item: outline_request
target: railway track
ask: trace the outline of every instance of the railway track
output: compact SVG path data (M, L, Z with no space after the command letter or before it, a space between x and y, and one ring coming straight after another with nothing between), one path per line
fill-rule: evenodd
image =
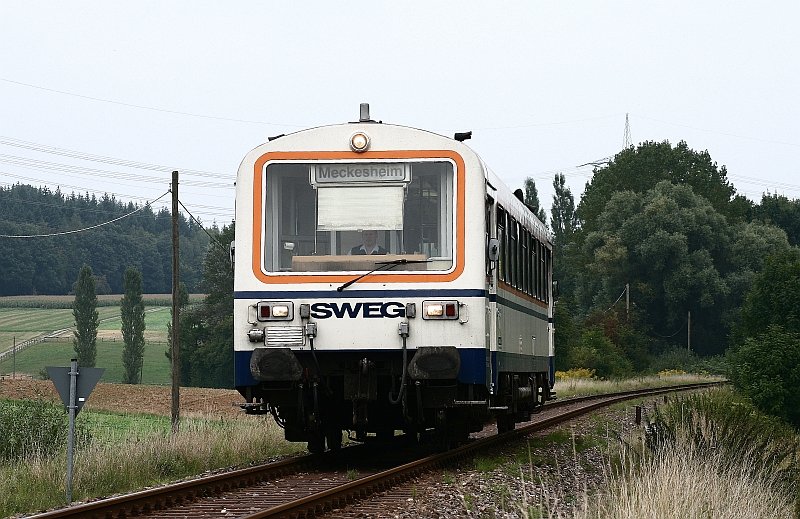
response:
M104 518L123 517L195 518L230 517L253 519L281 517L312 517L363 499L374 493L386 490L425 473L474 456L482 450L562 423L579 416L624 400L714 386L721 383L705 383L640 390L555 401L546 405L535 421L518 425L516 429L503 434L492 434L492 428L487 428L471 442L444 453L421 452L419 448L398 448L395 441L390 450L384 445L365 444L342 449L338 452L297 457L274 463L214 475L116 497L78 505L33 516L37 519L92 517Z

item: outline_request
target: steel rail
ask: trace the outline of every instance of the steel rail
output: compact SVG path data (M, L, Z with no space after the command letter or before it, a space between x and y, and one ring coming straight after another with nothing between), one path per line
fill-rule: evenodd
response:
M302 470L319 463L319 457L314 455L306 455L280 461L203 477L123 495L80 504L31 516L30 519L53 519L60 518L123 516L146 512L175 505L205 495L222 493L227 490L252 485L265 480L272 479Z
M717 386L725 382L714 382L634 390L602 395L594 395L558 400L548 403L543 409L552 409L564 406L586 404L557 416L531 423L505 433L474 441L446 452L433 455L381 472L287 503L243 517L249 519L273 517L305 517L340 507L413 478L420 474L470 456L481 449L544 429L617 402L645 396ZM359 450L363 445L345 448L335 454L307 455L162 486L133 493L80 504L31 516L30 519L54 519L82 517L122 517L147 513L180 505L198 498L252 485L318 466L324 460L331 460L335 455L347 456L347 451Z
M561 406L593 400L597 401L553 417L524 426L517 429L476 441L439 454L433 455L324 491L297 500L249 515L241 516L238 519L260 519L284 517L310 517L338 508L374 493L381 491L412 479L418 475L451 464L457 460L471 457L474 453L500 443L554 426L603 407L627 400L666 393L711 387L722 383L693 384L627 391L614 394L583 397L561 401Z

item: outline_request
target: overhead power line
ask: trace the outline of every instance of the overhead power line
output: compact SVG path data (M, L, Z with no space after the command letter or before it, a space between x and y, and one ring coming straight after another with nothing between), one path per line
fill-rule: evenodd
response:
M48 170L88 176L156 183L164 183L167 179L159 177L149 176L132 173L119 172L89 168L74 165L44 161L4 154L0 154L0 162L34 170ZM187 185L196 187L221 188L233 188L232 184L213 182L189 180L182 181Z
M131 212L111 220L98 224L84 228L72 230L53 233L32 235L8 235L0 234L0 238L36 238L60 236L83 232L98 228L118 221L131 216L143 210L151 204L156 202L168 194L169 194L169 190L156 199Z
M65 188L75 190L80 193L84 192L105 195L109 195L117 197L121 199L128 199L146 202L150 198L140 196L102 190L93 189L82 186L71 185L69 184L59 183L55 185L59 188ZM1 172L5 176L34 183L41 184L45 183L40 179ZM232 211L225 207L219 206L197 205L195 207L223 211ZM159 188L144 185L143 189L154 190ZM9 183L2 183L12 187L15 184ZM151 203L157 203L155 201Z
M94 154L26 141L5 136L0 136L0 144L38 152L57 155L88 161L105 163L139 169L170 173L177 168L149 163ZM230 179L236 176L232 174L225 174L185 168L178 168L182 173L194 176L225 179Z
M190 218L194 220L207 235L213 243L215 243L219 246L224 250L227 250L227 246L220 242L218 238L210 234L206 228L202 224L186 207L179 199L178 202L181 207L185 210L187 214L189 214Z
M302 127L297 125L254 120L241 119L186 112L161 108L147 106L91 96L31 84L4 78L0 78L1 81L17 85L40 90L79 98L93 101L139 109L164 113L214 120L282 127Z

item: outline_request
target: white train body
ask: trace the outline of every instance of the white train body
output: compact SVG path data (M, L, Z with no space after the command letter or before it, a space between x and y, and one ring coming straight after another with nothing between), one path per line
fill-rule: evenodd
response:
M248 401L249 412L271 412L286 429L286 439L308 441L312 451L338 447L342 430L352 430L361 440L371 433L388 435L398 428L413 432L435 429L450 441L457 440L495 414L502 428L510 428L550 396L553 377L553 316L551 238L542 224L486 167L472 150L459 141L421 130L367 121L310 129L277 138L251 151L242 162L237 176L234 329L235 385ZM374 254L360 247L370 234L378 237Z

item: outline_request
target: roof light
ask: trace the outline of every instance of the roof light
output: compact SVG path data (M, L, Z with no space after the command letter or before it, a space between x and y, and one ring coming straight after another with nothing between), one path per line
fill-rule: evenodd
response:
M359 153L367 151L370 143L370 139L364 132L358 132L351 136L350 141L350 146L353 151Z

